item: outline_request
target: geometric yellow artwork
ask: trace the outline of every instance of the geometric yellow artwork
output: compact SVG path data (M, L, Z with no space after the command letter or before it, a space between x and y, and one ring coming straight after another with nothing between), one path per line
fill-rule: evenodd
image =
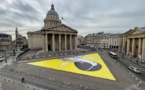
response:
M110 71L109 69L101 58L98 53L93 53L95 54L90 54L79 56L69 57L65 58L53 59L40 61L36 62L32 62L28 63L28 64L37 66L46 68L50 68L52 69L64 71L73 73L85 75L89 76L96 77L100 78L105 79L116 81L115 77L113 75Z

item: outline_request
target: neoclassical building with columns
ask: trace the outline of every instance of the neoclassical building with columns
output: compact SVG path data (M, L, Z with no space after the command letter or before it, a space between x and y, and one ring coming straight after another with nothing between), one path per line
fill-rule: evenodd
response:
M73 50L77 49L77 35L78 31L64 24L63 25L60 19L59 20L59 16L58 14L55 10L54 6L52 3L51 8L48 12L45 18L44 19L44 27L40 30L32 32L27 32L28 38L28 47L31 49L35 49L42 48L44 52L45 51L54 51L69 50Z
M133 29L131 29L125 33L120 36L119 41L119 52L126 53L126 54L130 54L134 57L139 57L140 55L140 58L145 59L145 27L140 28L136 27Z

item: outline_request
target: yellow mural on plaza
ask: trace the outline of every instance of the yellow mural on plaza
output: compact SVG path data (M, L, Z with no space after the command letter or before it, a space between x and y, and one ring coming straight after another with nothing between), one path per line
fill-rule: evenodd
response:
M64 71L80 74L85 75L101 78L105 79L114 80L114 81L116 80L113 75L108 68L104 62L101 58L98 53L93 53L95 54L89 54L81 56L77 56L64 58L56 59L45 60L41 61L28 63L28 64L42 67L54 69Z

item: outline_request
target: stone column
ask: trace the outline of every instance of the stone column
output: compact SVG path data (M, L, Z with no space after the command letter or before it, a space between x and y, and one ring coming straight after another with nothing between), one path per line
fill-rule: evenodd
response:
M70 35L70 50L72 50L72 35Z
M132 56L134 56L135 50L135 39L133 37L132 44Z
M142 49L142 57L144 61L145 59L145 38L143 38Z
M30 34L28 37L28 46L31 50L32 46L32 38ZM15 44L16 46L16 43Z
M59 34L59 51L61 51L61 34Z
M48 49L48 34L45 34L45 50L47 53Z
M56 35L52 34L52 51L55 51L55 36Z
M138 55L141 55L141 38L139 38L138 49Z
M75 51L77 48L77 35L75 35L74 39L75 37Z
M130 39L127 39L127 54L129 54L130 50Z
M65 33L65 45L64 43L65 47L65 50L67 50L67 36L66 38L67 35Z
M45 42L46 44L45 39L45 34L43 34L43 50L45 53Z
M122 42L121 44L122 40L122 37L119 37L118 42L119 46L118 44L118 52L121 52L122 50L121 51L122 47Z
M123 42L122 53L125 53L125 37L123 37Z

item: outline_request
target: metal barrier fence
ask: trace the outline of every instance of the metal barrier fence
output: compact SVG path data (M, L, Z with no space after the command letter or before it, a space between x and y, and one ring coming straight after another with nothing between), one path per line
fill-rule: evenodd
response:
M93 51L88 50L86 51L82 51L68 52L69 53L65 52L61 53L51 54L39 56L32 57L34 56L24 57L20 57L20 54L18 60L29 60L34 59L47 58L55 57L60 56L70 55L74 55L86 53L95 52ZM22 54L21 53L21 55L22 55Z

